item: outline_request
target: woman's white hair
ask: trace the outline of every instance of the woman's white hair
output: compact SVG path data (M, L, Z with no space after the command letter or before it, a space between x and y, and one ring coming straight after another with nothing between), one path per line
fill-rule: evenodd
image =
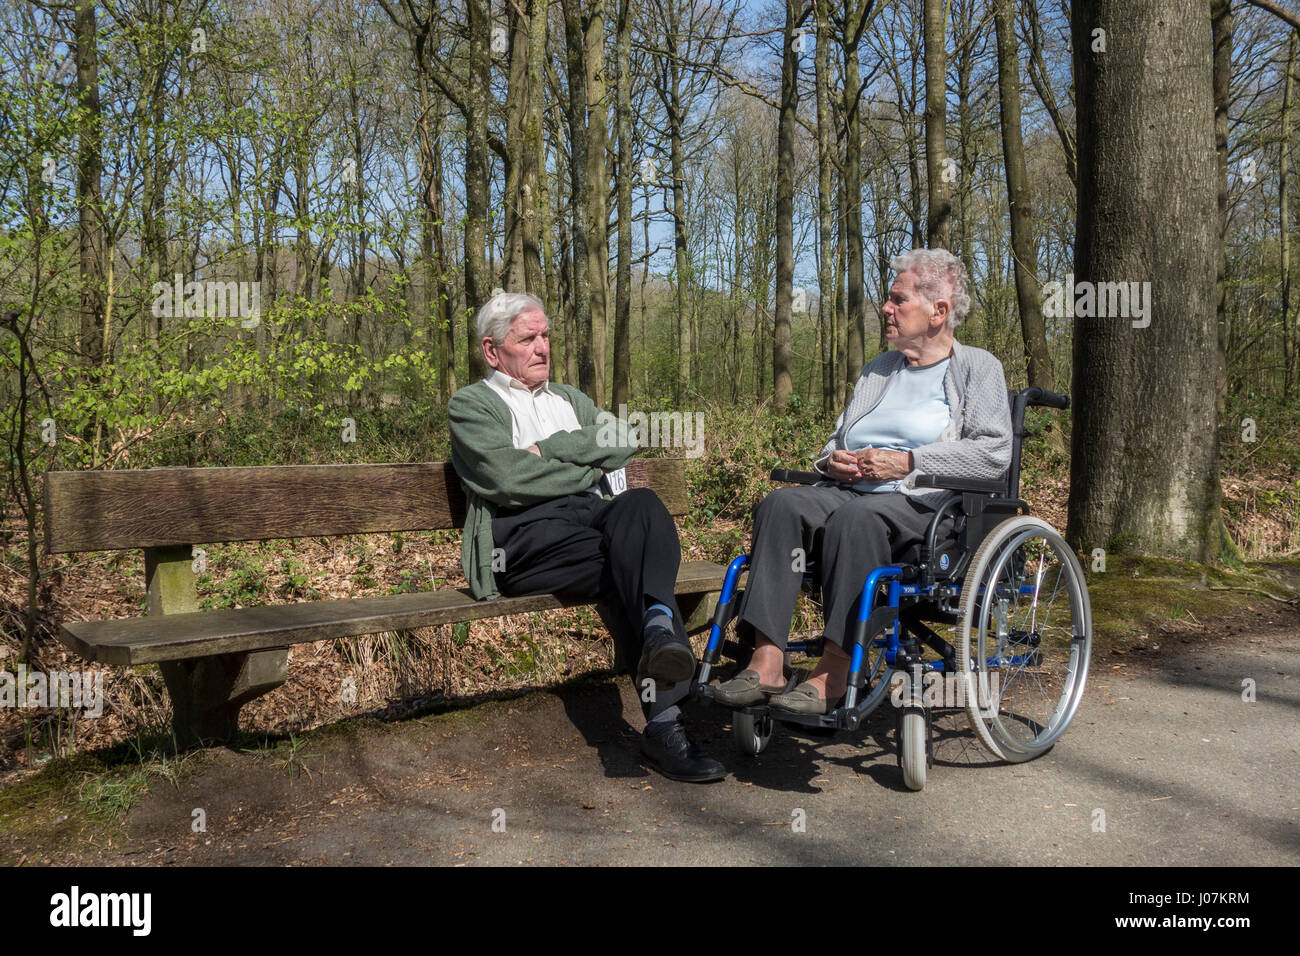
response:
M955 330L965 318L970 308L967 272L961 260L943 248L921 249L912 250L894 257L889 264L896 274L909 271L915 276L917 292L931 304L941 299L949 303L947 324L950 331Z
M541 300L531 294L521 293L498 292L481 307L477 314L476 322L479 339L490 338L496 343L504 342L514 320L524 311L533 310L545 312L545 307Z

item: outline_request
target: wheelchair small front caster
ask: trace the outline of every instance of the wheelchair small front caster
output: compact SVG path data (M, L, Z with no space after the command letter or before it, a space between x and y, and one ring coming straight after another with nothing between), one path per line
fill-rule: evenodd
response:
M903 772L904 783L910 790L919 791L925 787L928 766L930 762L929 729L928 714L922 706L907 706L900 711L898 723L898 762Z
M770 741L773 729L773 721L768 713L754 714L737 711L732 714L733 733L738 749L749 756L756 756L764 750Z

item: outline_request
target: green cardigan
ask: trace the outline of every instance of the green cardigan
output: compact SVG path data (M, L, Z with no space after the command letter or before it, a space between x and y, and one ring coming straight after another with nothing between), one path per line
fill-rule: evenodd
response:
M559 431L537 443L541 456L513 447L512 418L507 404L483 379L455 392L448 409L453 464L466 490L468 506L462 546L462 566L474 596L480 600L499 597L492 569L492 521L499 507L517 508L584 491L599 481L604 471L623 467L638 451L637 436L624 421L597 407L585 394L570 385L550 383L549 388L572 405L581 428L574 432Z

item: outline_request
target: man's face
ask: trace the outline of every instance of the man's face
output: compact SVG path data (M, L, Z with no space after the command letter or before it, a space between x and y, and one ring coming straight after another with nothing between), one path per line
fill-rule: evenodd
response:
M483 338L482 343L485 359L489 366L516 379L531 389L548 380L550 364L549 353L549 322L543 311L533 308L520 313L514 320L504 341L498 343L489 338Z
M946 320L948 302L944 300L931 304L920 295L916 288L915 276L910 270L899 273L891 287L888 299L881 308L886 318L885 338L897 348L919 345L925 340L931 328L932 321L939 311Z

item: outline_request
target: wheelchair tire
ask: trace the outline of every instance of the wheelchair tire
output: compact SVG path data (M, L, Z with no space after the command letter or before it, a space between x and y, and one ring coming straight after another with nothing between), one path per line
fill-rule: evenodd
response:
M970 665L963 673L966 712L982 744L996 756L1013 763L1031 760L1050 749L1069 725L1080 705L1090 659L1092 627L1091 611L1083 570L1074 552L1051 526L1039 518L1023 515L1003 520L984 540L970 564L962 588L957 656Z
M773 733L773 721L768 714L756 715L735 711L732 716L733 734L738 749L743 753L750 756L758 756L767 746Z
M907 707L901 711L899 722L898 744L899 748L899 762L902 770L904 783L907 788L913 791L924 790L928 766L928 739L926 715L923 708Z

